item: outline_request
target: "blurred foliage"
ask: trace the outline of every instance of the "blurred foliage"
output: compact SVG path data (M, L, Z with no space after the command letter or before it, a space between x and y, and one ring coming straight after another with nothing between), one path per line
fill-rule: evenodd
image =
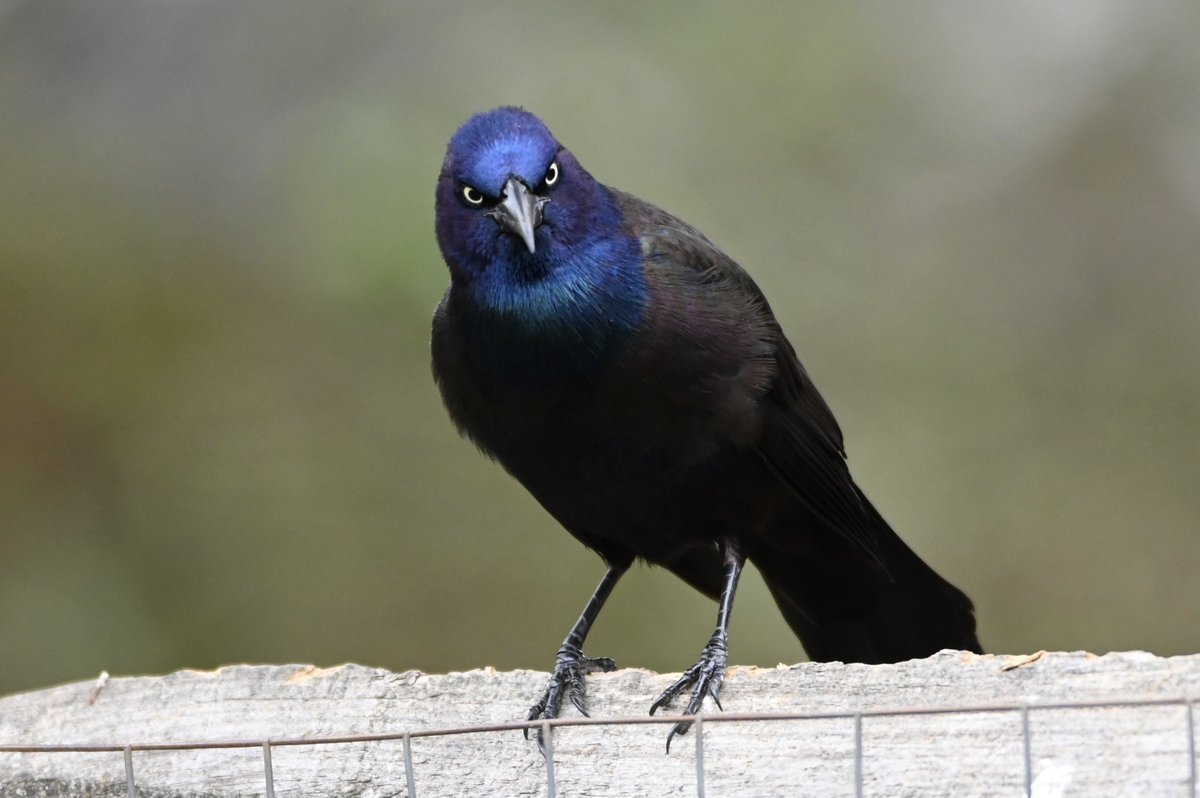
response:
M428 318L448 279L432 238L432 191L447 137L472 112L511 102L535 110L598 178L651 199L703 228L756 275L845 429L854 471L875 502L917 550L976 600L988 650L1148 648L1166 655L1200 648L1200 490L1200 8L1193 3L1017 2L995 6L852 4L434 4L0 0L0 693L110 672L153 672L242 661L364 662L396 669L544 668L603 570L598 560L562 532L512 480L455 435L428 374ZM692 662L714 619L714 607L667 574L641 568L618 589L588 648L627 665L674 671ZM750 577L737 605L732 660L766 665L803 658L758 581Z

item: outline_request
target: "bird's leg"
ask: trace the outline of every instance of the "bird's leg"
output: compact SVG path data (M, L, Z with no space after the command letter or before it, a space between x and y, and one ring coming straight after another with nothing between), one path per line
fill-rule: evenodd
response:
M564 694L582 715L587 716L583 701L585 688L583 678L587 674L597 672L609 672L616 669L616 663L608 657L594 658L584 656L582 650L587 635L613 588L627 569L629 565L610 565L579 618L556 654L556 660L548 688L542 697L529 711L527 720L552 719L558 716ZM537 732L538 744L542 748L542 733L540 728ZM528 740L528 729L525 735Z
M733 602L745 557L737 545L730 541L723 541L721 545L724 565L724 577L716 627L711 638L705 646L697 663L684 672L680 678L663 692L651 706L650 714L654 714L659 708L666 706L688 687L693 687L692 697L683 714L693 715L699 712L706 697L711 697L720 709L719 695L726 670L728 654L728 630ZM667 739L667 752L675 734L685 734L691 724L685 722L674 725Z

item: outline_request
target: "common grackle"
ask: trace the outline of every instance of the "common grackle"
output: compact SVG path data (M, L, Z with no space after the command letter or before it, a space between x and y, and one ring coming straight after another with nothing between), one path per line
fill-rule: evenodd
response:
M717 702L727 663L728 624L739 576L747 559L757 566L784 617L813 660L882 663L926 656L946 647L980 652L972 603L908 549L856 486L846 464L841 431L752 278L701 232L653 205L596 181L533 114L506 106L474 116L453 134L436 189L436 235L452 279L433 319L432 366L446 406L458 429L520 481L554 518L607 563L606 574L558 652L549 686L528 718L556 718L564 696L583 713L584 675L616 667L610 659L584 656L585 637L616 583L636 558L668 569L719 604L716 628L697 661L651 705L651 713L692 688L685 714L698 713L706 696Z

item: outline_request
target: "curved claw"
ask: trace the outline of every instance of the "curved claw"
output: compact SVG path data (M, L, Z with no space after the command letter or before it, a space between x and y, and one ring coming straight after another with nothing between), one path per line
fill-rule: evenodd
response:
M691 724L679 723L672 727L672 728L668 735L666 742L666 753L670 754L671 745L673 738L678 734L682 735L686 733Z
M539 718L546 708L546 702L549 695L549 690L537 703L531 707L527 715L526 720L531 721ZM528 742L530 729L527 728L523 730L524 737ZM540 735L539 742L540 744Z
M596 657L598 658L582 657L587 665L586 673L603 672L615 672L618 668L616 663L612 658L606 657Z
M695 676L693 672L697 669L698 664L688 670L656 699L651 706L649 714L654 715L657 710L668 705L685 689L695 681Z
M549 720L558 717L564 695L579 712L586 717L590 717L584 705L585 687L584 676L597 672L610 672L616 670L616 663L609 657L592 658L584 656L578 648L564 646L556 655L556 663L547 688L541 699L531 707L526 719L531 721L540 719ZM545 754L542 730L537 728L535 736L540 750ZM530 738L529 729L524 729L525 740Z
M719 700L720 691L723 683L727 661L727 647L722 639L714 637L705 647L698 662L686 671L653 702L650 711L652 715L660 708L668 705L689 686L693 687L691 699L683 713L685 715L695 715L701 710L705 698L711 698L719 709L723 709ZM691 726L691 722L680 722L674 726L668 735L666 745L668 754L673 738L677 735L685 735Z

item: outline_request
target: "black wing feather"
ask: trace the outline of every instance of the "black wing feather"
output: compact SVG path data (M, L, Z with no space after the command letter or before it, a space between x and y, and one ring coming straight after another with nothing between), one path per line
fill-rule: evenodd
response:
M663 262L700 274L702 282L714 284L714 289L741 293L748 301L744 304L761 314L775 361L775 376L759 400L764 412L760 435L750 446L795 497L816 518L857 545L882 567L869 515L852 480L845 459L842 434L836 420L797 357L759 287L739 265L699 231L670 214L631 195L613 190L623 211L629 232L641 238L644 251Z

